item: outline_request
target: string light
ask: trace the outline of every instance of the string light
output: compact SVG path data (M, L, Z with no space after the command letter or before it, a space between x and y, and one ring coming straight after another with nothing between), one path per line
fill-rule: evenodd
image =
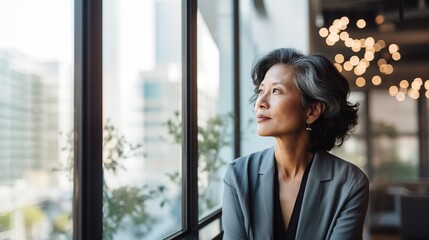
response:
M366 80L362 77L358 77L356 80L356 84L358 87L362 87L365 86L366 82Z
M381 77L376 75L377 76L373 76L372 81L373 84L376 85L380 85L382 80L381 81Z
M379 70L381 74L389 75L394 72L394 68L391 62L401 60L401 55L398 44L392 43L387 46L385 41L382 38L377 40L370 36L363 38L352 38L346 30L350 20L348 17L344 16L339 19L335 19L329 27L320 27L319 34L322 38L326 38L325 41L328 46L334 46L337 42L342 41L346 47L355 53L346 61L344 55L339 53L335 55L335 66L339 72L346 71L352 71L357 76L355 83L357 87L364 87L367 83L363 75L369 67L372 61L376 61ZM411 82L405 79L401 81L397 87L393 85L389 87L389 94L395 97L399 101L404 101L407 95L414 100L420 98L420 92L423 85L426 91L425 96L429 98L429 79L424 82L422 79L417 77ZM374 75L371 79L372 85L380 85L382 81L382 77L378 75ZM356 26L361 29L365 28L367 23L363 18L356 21ZM379 15L375 17L375 23L379 25L383 24L385 20L383 15ZM364 50L362 58L360 60L359 53Z
M366 24L365 20L361 19L359 19L356 24L358 28L362 28L361 29L365 27L366 25Z
M343 63L344 61L344 56L341 54L336 54L335 59L336 63Z
M396 96L396 95L399 91L398 87L397 87L393 85L394 86L390 86L389 89L389 94L392 96Z
M377 15L375 19L375 22L379 25L383 24L385 19L384 20L384 16L382 15Z

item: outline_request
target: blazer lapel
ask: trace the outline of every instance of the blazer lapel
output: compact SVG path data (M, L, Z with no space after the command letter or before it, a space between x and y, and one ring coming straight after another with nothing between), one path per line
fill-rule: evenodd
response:
M332 159L328 156L326 152L317 152L314 157L312 166L309 173L305 190L302 202L302 206L298 223L296 239L306 239L311 238L312 233L319 228L318 221L311 216L317 216L317 212L322 211L326 211L326 209L321 209L319 205L320 200L324 193L324 189L323 182L328 181L332 179L333 169L333 163Z
M255 225L259 230L254 237L254 239L272 239L273 237L272 233L273 225L273 185L275 169L274 166L275 162L274 155L274 148L270 148L263 157L259 170L258 175L256 186L255 197L255 214L253 217L255 220Z

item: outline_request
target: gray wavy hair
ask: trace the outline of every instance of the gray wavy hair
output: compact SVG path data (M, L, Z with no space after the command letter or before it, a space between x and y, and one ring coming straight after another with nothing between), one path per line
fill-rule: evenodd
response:
M341 146L347 138L356 125L358 120L357 112L359 107L359 103L351 104L348 100L350 89L349 83L328 58L322 55L318 54L305 55L293 48L281 48L272 51L259 59L253 67L251 74L255 88L254 94L250 100L254 104L257 98L257 93L259 86L263 80L267 71L273 66L277 64L284 64L291 68L294 74L294 79L297 87L301 93L301 102L304 108L315 103L320 102L324 104L324 110L320 117L312 124L312 130L310 133L310 140L309 151L313 152L321 150L330 150L335 146Z

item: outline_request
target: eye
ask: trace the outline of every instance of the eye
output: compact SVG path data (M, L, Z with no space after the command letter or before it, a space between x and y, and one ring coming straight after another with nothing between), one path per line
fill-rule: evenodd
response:
M273 88L272 93L281 93L281 90L277 88Z
M257 90L256 93L259 95L263 94L263 88L262 90L261 88Z

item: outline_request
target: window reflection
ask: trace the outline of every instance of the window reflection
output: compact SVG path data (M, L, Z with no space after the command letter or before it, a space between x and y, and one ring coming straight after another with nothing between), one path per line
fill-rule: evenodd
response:
M372 166L374 170L374 174L373 181L380 181L382 182L400 180L416 180L418 177L418 149L417 126L417 117L416 101L412 99L408 99L402 102L398 102L385 91L375 90L371 94L371 115L373 150Z
M233 34L232 30L233 24L232 7L233 2L230 0L212 1L206 0L199 0L198 5L197 23L198 65L198 134L198 176L199 218L204 217L221 207L224 168L225 164L233 159L233 125L233 87Z
M0 239L72 239L72 170L71 161L73 157L72 135L73 121L73 80L72 57L73 49L71 41L72 37L72 11L73 1L45 0L41 1L17 0L17 1L0 1L0 75Z
M181 110L181 1L175 0L125 1L103 0L103 87L104 145L103 158L104 162L103 239L162 239L181 229L181 147L182 143L180 130Z

